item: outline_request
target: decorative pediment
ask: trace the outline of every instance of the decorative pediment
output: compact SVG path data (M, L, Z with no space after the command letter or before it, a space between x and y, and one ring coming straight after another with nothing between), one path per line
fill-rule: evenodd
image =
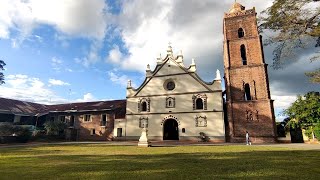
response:
M198 116L198 114L195 118L195 126L198 127L207 127L207 117L205 116Z
M246 110L246 118L247 122L259 122L259 111L257 110L253 111L249 110Z
M148 128L148 117L140 117L139 120L139 128Z

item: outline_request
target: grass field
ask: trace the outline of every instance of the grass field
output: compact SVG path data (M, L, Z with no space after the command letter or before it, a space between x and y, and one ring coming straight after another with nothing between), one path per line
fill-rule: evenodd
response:
M319 179L320 175L320 151L312 150L300 150L276 147L260 146L241 146L237 145L221 146L193 146L161 147L141 148L134 146L113 146L102 144L80 144L76 145L49 145L30 147L8 148L0 148L0 179L173 179L224 179L229 178L240 179Z

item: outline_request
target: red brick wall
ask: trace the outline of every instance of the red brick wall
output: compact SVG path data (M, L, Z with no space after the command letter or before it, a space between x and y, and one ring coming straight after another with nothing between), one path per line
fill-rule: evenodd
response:
M224 20L224 33L225 37L224 46L224 57L227 103L227 124L226 131L228 134L227 140L231 142L244 142L246 131L248 131L254 142L275 142L275 122L274 117L273 102L270 98L269 86L267 72L267 66L264 62L263 51L257 28L256 14L253 10L251 13L244 13L246 14L232 17L226 16ZM245 101L244 94L244 86L247 82L250 86L250 93L253 100ZM240 47L243 44L246 48L247 65L243 65L242 62ZM245 35L242 39L238 37L238 29L240 28L244 29Z
M78 139L81 140L112 140L114 123L114 114L107 114L107 126L101 126L102 114L105 114L103 113L86 113L78 116L78 123L77 129L79 129L78 134ZM84 115L86 114L91 114L91 121L87 122L84 121ZM95 134L93 135L90 134L92 129L95 129Z
M76 140L82 141L85 140L104 141L111 140L113 139L114 117L115 117L113 113L109 114L110 112L95 112L73 113L64 113L60 112L58 113L50 113L47 120L49 120L51 116L55 117L55 120L59 120L59 116L64 116L66 117L66 121L69 122L70 116L74 115L75 119L74 126L72 127L68 127L66 131L66 138L67 140L71 140L71 130L67 130L70 129L77 130ZM101 122L103 113L107 115L107 126L101 126ZM85 115L90 113L91 117L91 121L85 122L84 119L84 115ZM91 136L91 130L95 128L95 134Z

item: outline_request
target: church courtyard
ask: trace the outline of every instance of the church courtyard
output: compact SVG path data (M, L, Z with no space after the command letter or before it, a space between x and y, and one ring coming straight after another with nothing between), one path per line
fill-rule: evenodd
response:
M114 179L227 179L225 178L242 179L317 179L319 176L320 151L318 145L296 144L282 145L278 144L272 145L256 145L248 146L236 144L206 145L180 145L160 146L145 148L134 146L115 145L102 143L98 144L93 143L91 144L67 144L45 145L10 147L0 147L0 179Z

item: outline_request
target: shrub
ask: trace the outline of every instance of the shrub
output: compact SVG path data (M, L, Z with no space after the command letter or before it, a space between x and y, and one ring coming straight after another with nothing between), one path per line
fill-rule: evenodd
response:
M203 132L200 132L199 134L200 136L199 137L202 142L208 142L209 141L209 137Z
M0 136L6 136L11 139L10 142L16 142L14 141L23 142L27 142L30 138L32 133L31 132L29 127L24 127L19 125L5 124L1 124L0 127ZM17 137L14 139L10 138L12 137Z
M28 141L31 137L32 133L29 128L30 127L14 126L14 134L16 134L17 138L17 139L19 142L23 142L23 143Z
M67 126L66 123L59 121L46 121L44 124L44 128L46 129L47 135L60 135L64 130Z
M6 123L2 123L1 125L0 123L0 136L10 136L14 133L13 129L13 125L11 124Z
M318 123L317 124L314 129L314 133L317 139L320 140L320 122Z

